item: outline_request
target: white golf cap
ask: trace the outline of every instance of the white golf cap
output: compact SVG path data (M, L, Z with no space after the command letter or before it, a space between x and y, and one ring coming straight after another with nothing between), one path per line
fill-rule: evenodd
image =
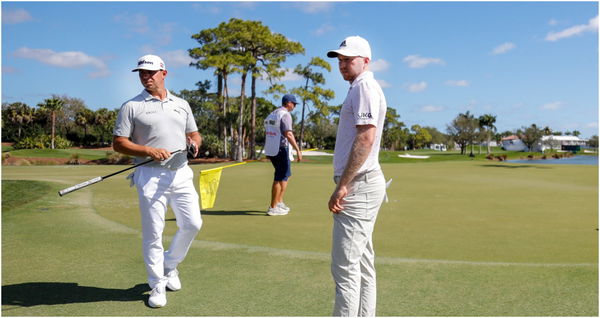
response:
M155 55L144 55L138 59L137 66L136 68L131 71L134 72L141 70L149 70L153 71L160 70L166 70L166 68L165 64L161 58Z
M327 54L328 57L333 58L337 57L339 53L339 55L349 56L352 57L357 56L371 58L371 49L369 44L367 40L359 36L351 36L344 39L344 41L340 44L339 49L329 51Z

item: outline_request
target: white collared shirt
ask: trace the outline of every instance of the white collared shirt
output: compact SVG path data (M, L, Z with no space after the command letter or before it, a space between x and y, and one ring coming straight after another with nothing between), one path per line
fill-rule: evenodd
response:
M351 84L349 91L345 99L341 109L336 139L334 155L334 176L341 176L347 163L357 132L356 125L372 125L376 127L376 134L374 143L367 159L358 171L360 173L381 169L379 163L378 156L387 106L384 94L380 86L374 78L373 72L365 71L358 76Z
M122 105L115 124L114 135L130 138L136 144L158 148L163 148L171 152L178 150L186 149L186 134L193 132L198 130L190 107L187 101L173 95L168 90L166 98L162 101L143 90L140 94L126 102ZM144 158L136 158L136 163L146 159Z

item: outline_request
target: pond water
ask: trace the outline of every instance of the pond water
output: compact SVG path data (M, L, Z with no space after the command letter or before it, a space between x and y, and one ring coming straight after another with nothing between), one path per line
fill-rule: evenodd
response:
M556 159L544 159L530 160L526 159L522 160L507 160L506 163L519 163L542 164L562 164L585 165L598 165L598 156L590 156L584 155L586 156L576 156L568 158Z

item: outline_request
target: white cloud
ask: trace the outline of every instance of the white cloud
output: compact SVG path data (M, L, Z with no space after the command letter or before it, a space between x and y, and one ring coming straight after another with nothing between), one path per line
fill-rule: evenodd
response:
M4 9L6 10L2 10L2 21L3 23L12 24L17 24L32 21L33 19L29 12L23 9L16 9L10 10Z
M444 107L441 106L427 105L422 107L418 110L421 112L440 112L444 110Z
M410 92L414 92L412 93L424 91L427 87L428 85L426 82L422 81L421 82L407 85L407 90Z
M593 128L597 129L599 126L598 127L598 122L591 122L584 125L586 126L584 127L589 128Z
M171 43L173 38L172 34L178 31L177 22L165 23L156 23L150 24L147 16L141 13L132 14L126 13L115 15L113 19L116 22L125 25L129 32L129 34L126 33L125 36L130 37L134 36L131 33L147 36L159 46L165 46Z
M211 14L217 14L221 12L221 8L216 6L210 5L206 3L193 3L192 6L193 9L201 12L205 12Z
M407 56L402 60L406 63L407 63L410 68L422 68L428 66L429 64L433 64L444 65L445 63L442 59L438 58L434 58L422 57L418 55L409 55L411 56Z
M94 78L99 77L104 77L110 74L106 65L101 59L90 56L82 52L76 51L56 52L49 49L31 49L26 47L22 47L15 51L14 56L20 58L31 59L48 65L66 68L78 68L88 66L96 67L96 71L89 74L89 76Z
M563 103L559 101L556 102L548 103L547 103L541 106L540 105L540 109L545 110L554 110L558 109L562 107Z
M386 71L389 69L390 65L390 63L383 59L378 59L380 60L372 61L369 65L369 69L374 72Z
M297 9L298 8L305 13L314 14L319 13L326 12L330 11L333 7L333 3L327 2L302 2L294 5Z
M503 54L515 48L516 46L514 43L510 42L506 42L494 48L491 53L493 55Z
M316 30L314 32L315 35L320 36L332 31L336 29L335 28L329 24L324 24Z
M573 26L558 32L549 32L546 37L546 41L556 41L574 36L579 35L586 32L598 32L599 17L597 16L588 21L588 24L584 24L578 25Z
M187 67L190 63L194 61L188 54L186 50L174 50L176 51L171 51L160 54L160 56L164 59L165 63L169 68L174 67L180 67L184 66Z
M391 87L392 85L384 80L380 79L375 80L377 81L382 88L384 88Z
M444 83L449 86L466 87L470 86L470 81L466 80L449 80Z
M17 68L10 66L3 65L1 71L4 74L10 74L17 73L20 71Z
M150 29L148 22L148 17L141 13L133 14L124 13L114 17L114 21L125 24L125 25L129 26L132 32L144 34L149 33Z

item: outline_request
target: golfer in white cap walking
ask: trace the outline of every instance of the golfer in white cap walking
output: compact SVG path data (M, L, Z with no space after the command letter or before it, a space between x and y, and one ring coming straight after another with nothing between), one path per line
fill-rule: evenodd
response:
M371 60L371 50L368 41L358 36L346 37L338 49L327 52L327 57L338 59L340 73L351 85L341 109L334 153L334 179L336 187L328 203L329 210L333 213L332 254L331 272L337 287L333 316L376 316L376 274L374 262L375 257L372 239L372 235L379 209L385 197L385 180L378 159L382 131L387 107L385 98L381 88L368 68Z
M196 157L201 140L190 106L186 101L171 94L165 87L166 68L162 59L154 54L140 57L133 72L137 72L144 89L141 93L123 104L119 112L114 131L113 148L118 152L134 156L137 163L151 158L156 161L136 168L131 180L137 186L142 225L143 253L149 284L152 289L148 302L150 307L161 307L167 305L166 288L175 291L182 288L178 273L177 266L185 257L192 242L202 225L198 196L193 183L193 172L187 164L186 151L170 154L175 151L186 149L187 145L194 144ZM175 215L178 228L167 251L163 249L162 236L165 225L165 214L169 204Z

